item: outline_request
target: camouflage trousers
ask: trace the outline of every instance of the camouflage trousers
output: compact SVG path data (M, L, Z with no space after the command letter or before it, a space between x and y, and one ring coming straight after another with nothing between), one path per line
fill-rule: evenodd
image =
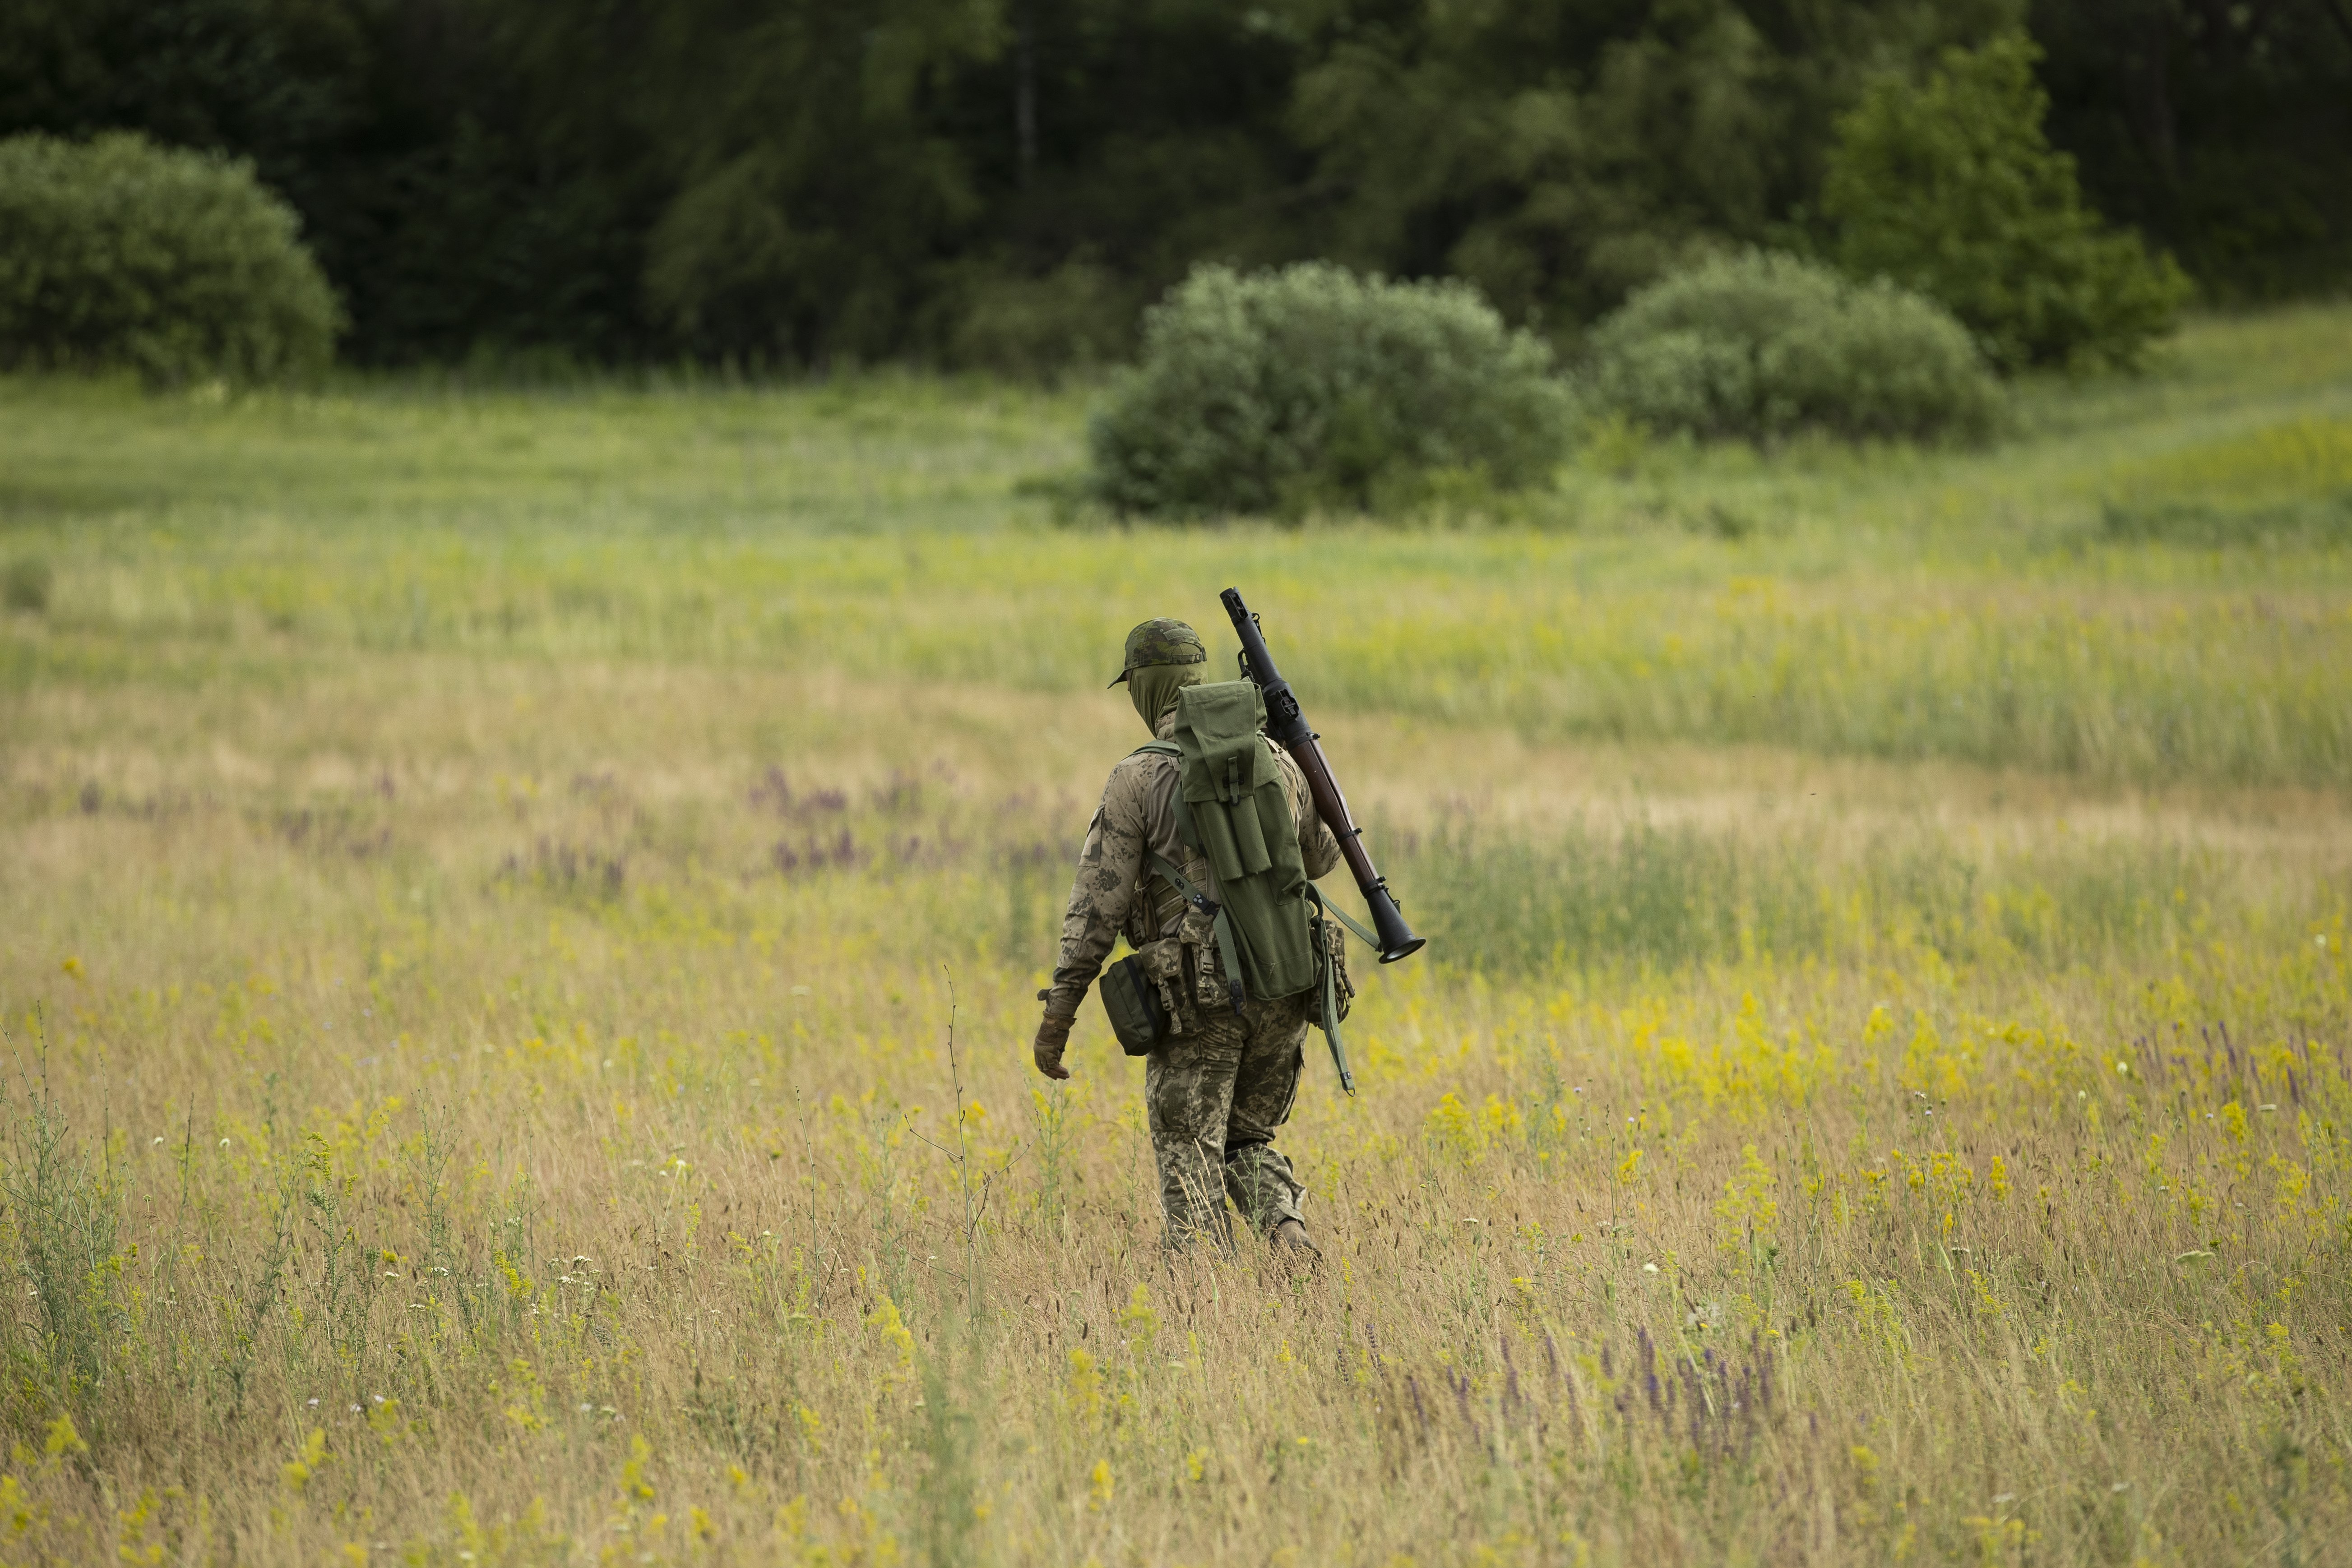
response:
M1147 1058L1145 1093L1170 1245L1181 1246L1205 1237L1223 1245L1232 1239L1226 1198L1261 1235L1298 1215L1298 1200L1304 1190L1271 1141L1292 1110L1300 1073L1312 995L1246 1003L1242 1016L1209 1003L1205 984L1198 1029L1168 1041Z

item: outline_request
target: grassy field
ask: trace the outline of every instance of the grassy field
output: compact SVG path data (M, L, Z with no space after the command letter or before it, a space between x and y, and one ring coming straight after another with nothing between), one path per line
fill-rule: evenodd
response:
M616 384L520 394L370 381L309 396L150 398L101 384L0 380L0 963L5 1248L19 1292L0 1323L0 1561L550 1563L2329 1563L2352 1522L2352 309L2195 323L2144 380L2026 387L2010 436L1990 452L1695 451L1603 430L1539 497L1445 492L1419 518L1130 531L1068 510L1087 396L890 376L785 389ZM1298 1278L1265 1257L1165 1254L1132 1064L1088 1005L1063 1087L1029 1070L1026 1044L1076 844L1108 764L1142 737L1106 677L1128 625L1172 613L1211 630L1228 583L1259 606L1430 950L1393 970L1358 962L1355 1100L1317 1057L1287 1131L1326 1264Z

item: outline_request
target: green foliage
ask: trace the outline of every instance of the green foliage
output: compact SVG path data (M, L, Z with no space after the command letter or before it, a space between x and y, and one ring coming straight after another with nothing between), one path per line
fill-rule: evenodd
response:
M1840 225L1838 259L1856 277L1886 276L1944 302L1983 342L1995 363L2010 372L2043 364L2136 364L2150 341L2170 329L2190 286L2169 257L2150 257L2137 235L2113 229L2083 204L2073 159L2050 148L2042 129L2049 99L2032 77L2039 49L2023 34L2011 34L1973 51L1951 49L1924 88L1898 79L1882 80L1842 122L1823 186L1822 205Z
M2352 545L2352 491L2328 500L2275 506L2241 507L2193 501L2145 503L2108 502L2101 508L2100 536L2112 542L2158 542L2192 548L2219 549L2253 545L2293 545L2342 548Z
M2032 34L2047 57L2036 75L2053 97L2047 128L2053 143L2074 155L2090 205L2114 221L2131 225L2174 253L2208 299L2247 300L2339 292L2352 271L2352 136L2346 135L2346 105L2352 102L2352 5L2341 0L2220 5L2202 0L2138 0L2126 15L2101 0L2038 0L2031 6Z
M2352 418L2305 417L2236 433L2214 442L2179 446L2122 468L2108 477L2099 531L2109 541L2161 542L2201 550L2248 546L2340 548L2352 544Z
M1977 437L1988 433L1999 411L1999 389L1960 325L1930 302L1885 282L1856 286L1825 268L1786 255L1755 251L1706 262L1643 289L1595 331L1582 384L1593 408L1661 431L1685 432L1704 437L1779 438L1812 428L1849 437Z
M2249 889L2231 885L2221 860L2168 843L2117 837L1989 856L1927 830L1866 844L1860 854L1843 853L1827 835L1790 826L1760 839L1681 824L1575 825L1555 838L1488 829L1466 818L1407 845L1385 868L1413 894L1418 916L1444 961L1499 974L1681 968L1764 956L1796 962L1861 950L1895 931L1956 960L1990 963L2013 956L2060 968L2165 949L2211 921L2218 907L2252 905Z
M1943 47L1978 43L2026 16L2046 49L2052 139L2077 157L2094 205L2169 246L2216 295L2334 289L2352 255L2352 29L2343 0L2224 6L2198 0L2137 0L2126 26L2105 0L1822 0L1799 6L1739 0L1441 5L1433 0L1196 0L1149 6L1093 0L796 0L583 6L561 0L24 0L0 8L0 128L82 138L112 128L247 159L289 202L353 319L347 356L377 363L562 344L584 361L871 359L880 353L1025 367L1100 354L1132 333L1135 310L1208 257L1249 268L1316 256L1391 276L1467 278L1511 321L1568 341L1635 288L1711 247L1767 242L1815 210L1836 120L1881 72L1922 73ZM1082 289L1068 327L1051 317L1069 268L1103 269L1113 289Z
M1362 507L1410 494L1446 471L1475 471L1497 489L1541 482L1562 451L1565 393L1549 373L1549 351L1528 332L1510 330L1468 284L1369 281L1330 264L1310 263L1247 278L1223 267L1203 267L1146 315L1142 364L1119 381L1088 432L1097 494L1119 513L1171 516L1294 511L1315 505Z
M4 573L0 571L0 602L7 610L38 614L47 611L53 588L53 573L47 562L40 557L27 555L10 560Z
M123 385L0 378L2 552L49 559L70 637L0 616L0 707L125 668L93 639L163 651L170 678L203 692L228 649L295 639L323 660L383 648L566 665L631 657L919 680L926 689L1006 680L1033 694L1099 689L1129 626L1239 582L1266 614L1286 673L1313 693L1312 714L1392 713L1408 727L1479 725L1559 745L1690 742L2046 773L2105 786L2336 788L2352 773L2352 552L2308 535L2270 534L2263 548L2201 552L2100 536L2100 504L2321 506L2352 489L2341 390L2352 367L2352 306L2191 320L2164 378L2037 379L2014 390L2015 436L1989 451L1801 439L1769 456L1746 445L1622 441L1622 473L1597 469L1587 447L1498 527L1151 530L1125 541L1044 530L1049 510L1020 480L1082 467L1086 405L1079 395L891 374L772 388L603 386L553 395L352 380L324 398L147 399ZM549 843L628 856L620 904L635 897L650 863L634 830L551 825ZM1013 931L1051 962L993 872L968 928L991 946ZM860 826L852 852L817 821L789 835L803 870L889 847ZM307 840L373 845L394 818L320 816ZM123 540L167 534L171 548L126 550ZM530 856L537 831L492 851Z
M268 382L316 373L330 360L340 312L325 278L300 242L296 214L257 182L249 165L209 154L162 149L135 135L113 133L82 146L36 134L0 142L0 363L15 366L131 369L158 385L213 375L240 382Z
M121 1186L110 1168L95 1167L69 1137L62 1109L46 1087L4 1107L9 1126L0 1184L16 1266L33 1310L29 1326L11 1312L0 1327L0 1343L16 1364L19 1424L37 1431L59 1414L89 1415L89 1399L107 1379L123 1325Z
M1413 5L1392 8L1379 26L1336 26L1316 40L1298 73L1291 128L1314 158L1318 252L1370 270L1469 278L1514 321L1539 320L1549 331L1570 331L1712 244L1765 241L1791 205L1811 199L1833 116L1861 90L1874 62L1923 60L1941 46L1979 38L2012 15L2004 0L1929 5L1901 0L1766 7L1732 0L1679 0L1675 5Z
M763 8L751 22L731 4L698 2L666 7L649 53L662 79L697 84L688 95L646 94L641 100L660 127L676 191L649 235L645 286L659 323L695 352L761 361L880 357L907 345L934 260L963 238L981 208L965 156L928 111L928 88L945 74L993 53L999 41L995 7L965 0L846 4L815 0Z
M1130 350L1139 301L1133 289L1110 268L1097 262L1073 258L1040 279L989 273L980 276L957 303L959 320L949 339L950 358L959 366L998 371L1030 379L1045 378L1064 368L1090 368L1125 358Z

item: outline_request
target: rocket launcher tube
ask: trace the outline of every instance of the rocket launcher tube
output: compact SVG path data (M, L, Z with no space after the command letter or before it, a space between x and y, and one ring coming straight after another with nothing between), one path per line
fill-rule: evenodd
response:
M1267 733L1293 757L1305 774L1318 815L1332 831L1370 911L1381 963L1393 963L1421 949L1426 942L1411 930L1363 845L1361 831L1354 823L1341 790L1292 689L1279 675L1255 616L1248 611L1237 589L1228 588L1220 596L1242 644L1242 673L1260 688L1267 711Z

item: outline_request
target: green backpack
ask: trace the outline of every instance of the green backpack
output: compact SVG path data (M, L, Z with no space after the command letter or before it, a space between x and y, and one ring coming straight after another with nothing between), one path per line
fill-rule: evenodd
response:
M1227 984L1246 997L1273 1000L1313 990L1319 977L1310 923L1309 894L1293 812L1272 747L1262 732L1265 713L1262 693L1253 681L1239 680L1188 687L1179 696L1174 737L1180 758L1179 836L1210 863L1217 880L1238 963L1228 963Z
M1261 733L1265 718L1262 693L1253 681L1243 680L1191 687L1180 693L1174 743L1155 741L1138 750L1179 758L1178 837L1213 867L1223 901L1212 901L1174 866L1154 853L1150 863L1194 909L1211 915L1234 1011L1249 997L1270 999L1319 990L1317 1023L1325 1030L1343 1088L1352 1095L1355 1087L1339 1030L1354 989L1347 981L1331 918L1377 947L1373 935L1322 898L1306 875L1294 817L1269 742ZM1129 1055L1146 1055L1168 1039L1169 1022L1139 953L1109 966L1100 994L1115 1032Z

